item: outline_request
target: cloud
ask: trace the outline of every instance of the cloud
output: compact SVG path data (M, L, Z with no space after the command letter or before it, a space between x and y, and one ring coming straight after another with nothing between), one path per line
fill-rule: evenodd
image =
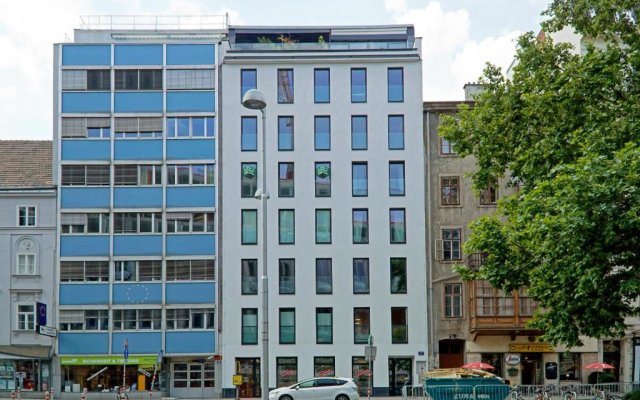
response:
M392 13L392 17L396 23L412 23L415 27L417 36L422 38L423 76L423 95L425 100L459 100L464 98L463 85L468 82L476 81L481 74L486 62L491 62L506 69L515 53L515 38L521 33L517 31L505 33L496 37L487 37L481 40L470 39L471 22L469 12L464 9L445 11L438 2L432 1L423 8L411 9L402 9L395 4L403 0L386 0L385 7Z
M385 9L389 12L405 12L406 8L406 4L405 0L385 0Z

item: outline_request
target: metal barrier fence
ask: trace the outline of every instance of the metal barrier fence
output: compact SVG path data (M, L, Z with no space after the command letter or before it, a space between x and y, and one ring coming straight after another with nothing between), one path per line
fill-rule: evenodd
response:
M422 398L430 400L536 400L536 391L542 392L548 387L550 400L562 400L565 393L572 391L576 393L578 400L596 400L598 391L603 391L607 394L616 395L621 397L634 390L640 390L640 382L617 382L613 383L589 384L534 385L517 385L519 396L515 393L514 388L506 385L425 385L422 392L416 392L413 387L404 387L402 393L402 399L415 398Z

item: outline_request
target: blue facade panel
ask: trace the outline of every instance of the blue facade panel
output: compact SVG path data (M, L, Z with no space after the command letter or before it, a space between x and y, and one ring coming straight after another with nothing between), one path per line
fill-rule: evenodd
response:
M211 186L199 186L183 187L177 186L179 187L167 187L167 207L215 207L216 203L216 196L215 187Z
M63 161L74 160L110 160L110 140L76 140L62 139L61 158Z
M80 354L89 354L96 355L109 353L109 348L108 344L109 340L109 333L75 333L59 332L58 337L59 355Z
M215 303L215 282L202 282L198 283L192 282L182 282L180 283L166 283L166 297L165 302L168 304L210 304Z
M162 45L155 45L115 45L114 54L114 65L163 65L163 52Z
M198 91L188 92L167 92L167 112L215 112L215 96L213 91Z
M103 235L60 235L60 257L99 256L109 256L109 236Z
M162 304L162 285L158 283L140 283L132 284L118 283L113 285L113 304Z
M158 234L154 235L114 235L114 247L113 256L143 256L162 255L162 236Z
M109 208L110 202L110 189L105 187L64 187L60 189L61 191L61 209L72 208Z
M158 208L162 207L162 188L157 187L116 187L114 190L114 208Z
M162 106L163 96L162 92L122 92L118 93L115 93L114 106L115 112L123 113L152 112L162 112Z
M162 140L152 139L126 139L122 140L115 140L114 151L114 160L162 160L163 153L162 144Z
M167 53L167 65L211 65L215 64L215 45L211 44L168 44L166 49Z
M167 139L167 160L215 160L215 139Z
M166 240L166 251L167 255L215 255L215 234L168 234Z
M108 304L109 300L109 284L65 284L63 283L59 285L60 292L59 303L61 305L97 305Z
M111 45L89 45L67 44L62 46L62 65L68 66L71 65L100 65L111 66Z
M172 354L189 353L214 353L216 348L216 336L214 331L203 331L201 332L166 332L166 353Z
M126 332L118 333L114 332L112 335L112 354L122 354L123 350L123 343L126 338L128 342L129 353L140 355L143 354L157 354L162 348L162 336L161 332Z
M111 93L107 92L62 92L62 113L109 113L111 110Z

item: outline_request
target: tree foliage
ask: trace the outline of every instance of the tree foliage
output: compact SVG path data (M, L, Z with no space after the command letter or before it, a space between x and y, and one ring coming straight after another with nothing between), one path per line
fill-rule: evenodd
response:
M509 290L525 287L540 304L532 325L543 330L547 340L572 346L581 344L580 335L596 337L624 335L625 317L637 314L640 291L640 44L637 21L638 1L602 0L554 0L546 12L551 18L545 24L546 29L560 29L568 24L589 37L606 38L610 44L605 50L588 47L585 54L575 55L567 44L555 44L548 36L540 40L530 32L520 37L512 76L508 80L499 68L488 64L479 82L486 88L472 107L462 105L456 118L444 118L439 133L453 143L460 156L475 155L478 169L472 174L477 189L485 188L508 173L520 187L517 193L500 201L497 213L473 222L471 236L465 245L465 253L480 252L489 254L486 264L477 271L457 268L466 279L488 279L494 286Z

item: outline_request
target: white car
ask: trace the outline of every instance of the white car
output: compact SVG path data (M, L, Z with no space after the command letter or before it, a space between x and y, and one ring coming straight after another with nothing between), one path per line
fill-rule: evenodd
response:
M312 399L317 400L359 400L358 387L351 378L333 377L318 377L298 382L292 386L275 389L269 392L269 400L308 400Z

